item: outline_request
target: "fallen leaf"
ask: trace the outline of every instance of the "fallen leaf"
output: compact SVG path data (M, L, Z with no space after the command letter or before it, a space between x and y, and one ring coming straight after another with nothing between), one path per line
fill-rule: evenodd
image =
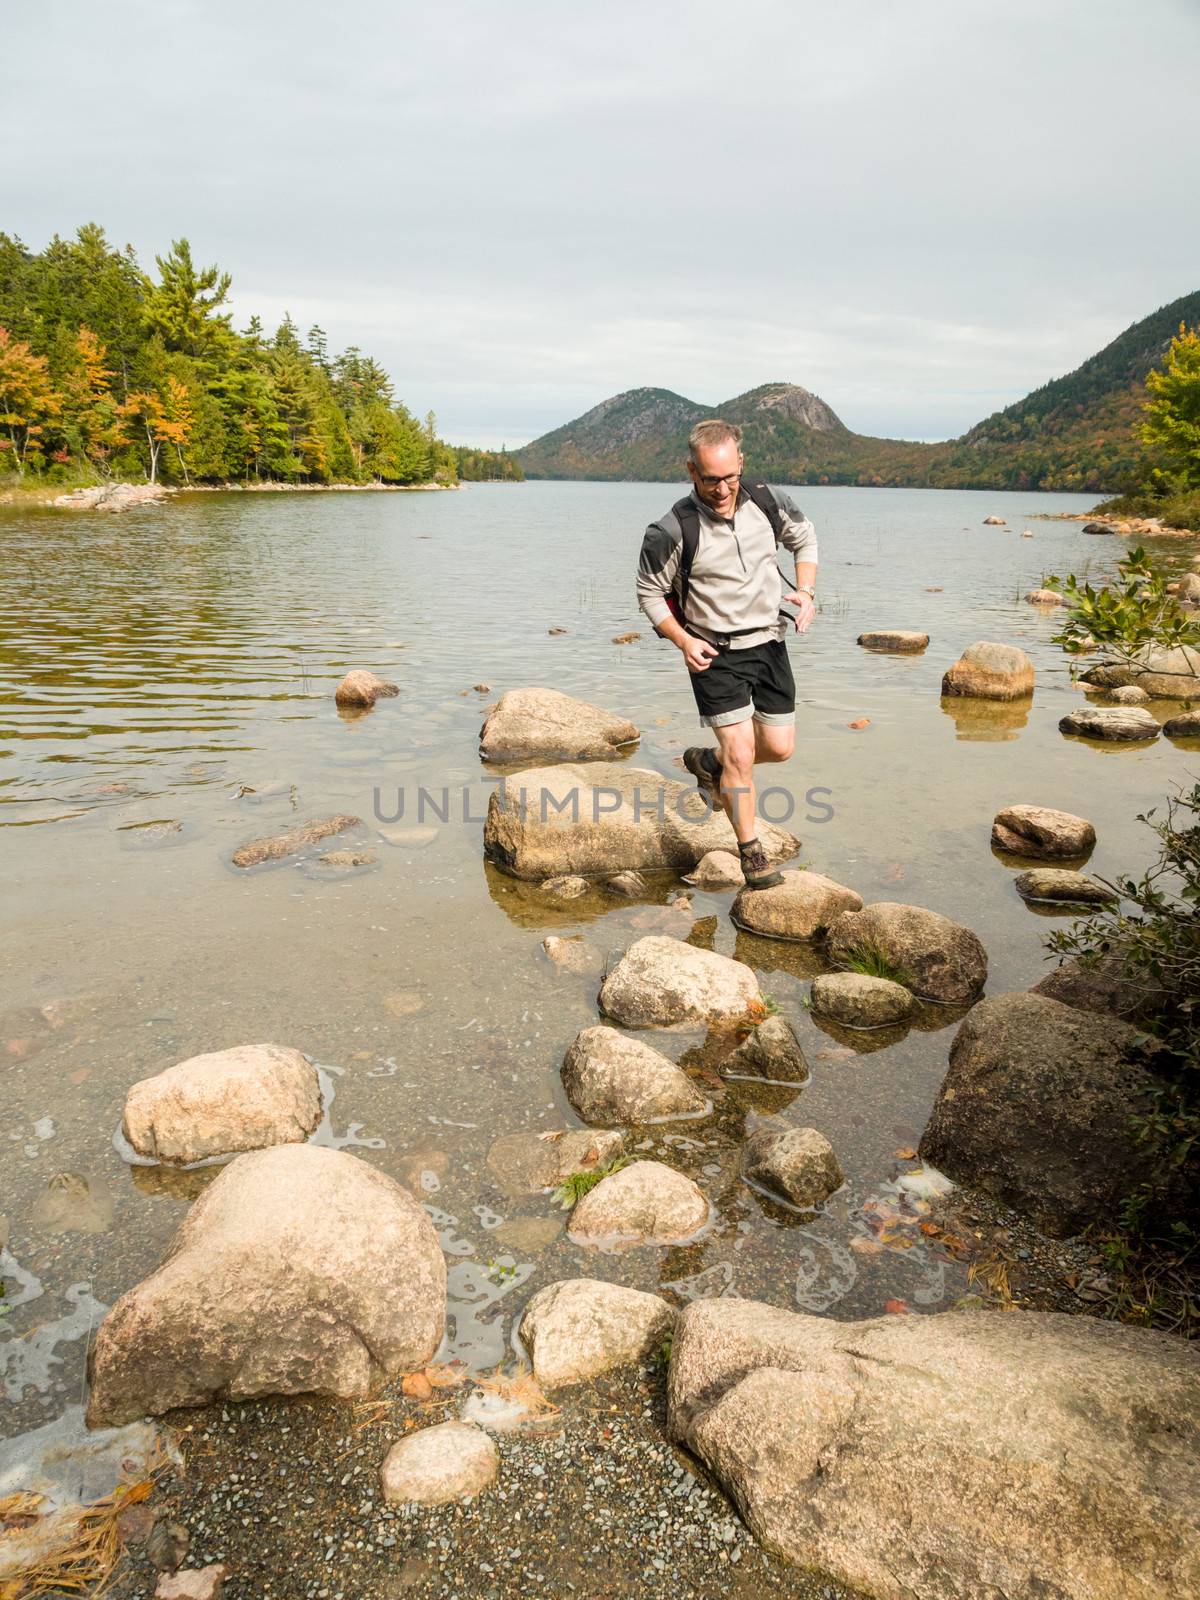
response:
M854 720L846 725L852 729L861 729L870 725L870 719L864 716Z
M894 1159L907 1160L916 1159L916 1150L910 1146L903 1146L893 1151Z
M421 1401L431 1399L433 1392L433 1388L429 1380L423 1372L414 1372L404 1376L401 1386L402 1393L409 1398Z
M908 1313L908 1305L905 1300L897 1298L892 1298L885 1302L884 1309L886 1313L899 1315Z
M435 1364L424 1367L422 1375L433 1389L446 1389L458 1387L467 1382L468 1374L466 1364L460 1360L445 1364Z
M867 1255L882 1254L885 1247L878 1239L860 1234L850 1240L850 1249L856 1253Z

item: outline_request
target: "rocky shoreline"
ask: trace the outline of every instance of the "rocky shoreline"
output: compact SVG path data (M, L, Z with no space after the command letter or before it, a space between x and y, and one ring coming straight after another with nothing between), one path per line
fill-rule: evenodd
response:
M86 486L64 493L53 487L43 487L0 490L0 505L42 505L71 510L118 512L159 503L176 495L212 493L409 493L457 490L463 486L457 483L388 484L380 483L289 483L278 481L239 482L231 481L217 484L168 485L164 484L108 483Z

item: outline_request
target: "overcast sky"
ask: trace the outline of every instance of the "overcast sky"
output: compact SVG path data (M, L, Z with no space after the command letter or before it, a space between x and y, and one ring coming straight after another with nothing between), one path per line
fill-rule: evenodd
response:
M335 349L357 343L385 363L412 410L433 409L451 441L519 445L622 389L656 384L711 404L770 380L813 388L857 431L923 439L949 436L1082 360L1143 314L1200 286L1200 0L698 0L573 7L560 0L360 1L48 0L2 12L0 227L34 247L91 219L137 249L146 267L177 235L233 273L235 319L319 321Z

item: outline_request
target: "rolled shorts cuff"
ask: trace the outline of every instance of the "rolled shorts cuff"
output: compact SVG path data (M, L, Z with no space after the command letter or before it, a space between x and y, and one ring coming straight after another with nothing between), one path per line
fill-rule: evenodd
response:
M795 711L776 713L771 713L755 710L753 714L755 720L766 726L789 726L795 723Z
M699 720L701 726L713 728L732 725L749 720L755 715L752 703L748 703L744 706L707 715L701 714Z

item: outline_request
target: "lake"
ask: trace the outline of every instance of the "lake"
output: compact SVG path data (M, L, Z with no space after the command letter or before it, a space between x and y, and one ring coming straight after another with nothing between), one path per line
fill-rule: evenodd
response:
M666 880L641 904L594 894L564 910L482 861L481 822L490 788L476 751L483 707L510 686L549 685L632 718L644 731L635 761L677 778L679 753L700 732L683 663L636 612L632 585L642 530L680 491L660 484L470 485L457 494L193 494L122 516L0 511L0 869L3 885L0 1046L5 1052L4 1272L11 1312L0 1328L8 1432L38 1424L80 1398L87 1333L110 1301L154 1266L206 1175L130 1165L114 1140L129 1084L196 1053L262 1040L300 1047L322 1066L334 1097L321 1135L417 1187L451 1259L449 1354L488 1366L509 1352L514 1317L536 1287L562 1277L603 1275L682 1300L729 1291L847 1318L876 1313L894 1296L917 1312L944 1309L965 1292L964 1271L921 1236L916 1144L943 1074L958 1014L927 1007L917 1027L887 1039L817 1026L803 1002L820 960L808 947L743 936L728 921L729 895L695 893L690 915L668 909ZM797 754L767 780L791 792L802 861L873 899L912 901L969 924L990 953L989 993L1030 986L1048 968L1043 936L1065 920L1025 906L988 838L995 811L1015 801L1050 805L1090 817L1099 836L1089 869L1108 877L1149 863L1154 837L1134 819L1197 769L1196 751L1179 745L1104 746L1062 736L1057 720L1085 697L1052 637L1057 620L1020 600L1046 573L1109 574L1124 546L1043 514L1087 509L1086 498L1061 495L802 488L794 491L820 536L819 618L790 644L799 692ZM690 1248L594 1256L570 1244L550 1197L509 1197L486 1161L498 1135L575 1124L558 1078L565 1047L596 1018L595 980L559 973L540 949L546 933L584 933L612 959L645 931L688 932L749 962L800 1036L813 1076L801 1091L714 1083L711 1119L638 1130L639 1147L692 1174L718 1209L714 1230ZM787 1212L739 1181L737 1156L747 1130L769 1115L821 1129L834 1144L848 1181L817 1220ZM246 841L331 812L353 812L378 865L340 877L305 861L239 874L229 858ZM1031 653L1039 679L1031 705L940 700L941 673L975 639L1011 641ZM397 681L401 695L354 719L334 708L333 685L355 665ZM873 628L922 628L932 641L921 657L869 654L854 641ZM1163 560L1186 568L1191 544L1162 542ZM698 1041L672 1033L654 1041L676 1057ZM419 831L391 844L377 828Z

